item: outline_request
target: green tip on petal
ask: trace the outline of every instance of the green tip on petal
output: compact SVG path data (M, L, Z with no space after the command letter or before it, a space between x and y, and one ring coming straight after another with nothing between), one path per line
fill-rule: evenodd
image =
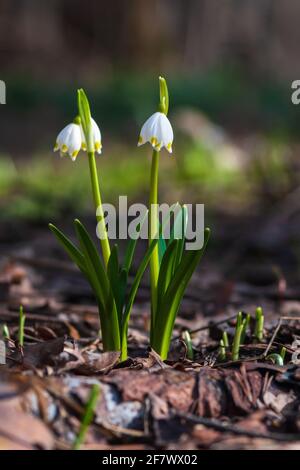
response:
M73 123L79 125L81 124L81 119L79 115L78 115L73 119Z

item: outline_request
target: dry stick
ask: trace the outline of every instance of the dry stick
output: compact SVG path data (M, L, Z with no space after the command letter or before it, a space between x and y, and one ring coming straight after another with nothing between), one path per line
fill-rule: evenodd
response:
M179 417L191 422L205 426L222 432L226 432L234 434L239 435L256 438L260 438L288 442L300 440L300 434L292 434L274 433L266 434L244 429L238 426L226 424L219 420L200 417L194 415L173 410L174 417Z
M266 349L263 354L263 357L267 356L268 353L273 343L284 320L290 321L295 320L300 320L300 317L296 317L282 316L284 317L280 317L280 318L274 332L268 345Z

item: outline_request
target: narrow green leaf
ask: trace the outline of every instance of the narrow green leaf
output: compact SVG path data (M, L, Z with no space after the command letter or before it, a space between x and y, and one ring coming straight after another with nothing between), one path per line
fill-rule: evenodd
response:
M150 260L153 251L158 241L158 238L153 239L146 252L140 264L129 293L124 314L122 325L122 338L121 345L122 347L121 358L124 359L125 349L127 350L127 336L128 324L133 303L141 280L144 273Z
M160 311L157 315L157 320L155 324L152 345L155 350L160 354L163 359L166 359L168 352L170 342L175 319L183 296L187 285L205 250L209 238L210 230L205 228L205 237L203 247L197 251L191 250L186 252L182 259L182 260L162 300Z
M106 350L120 350L120 340L118 315L111 286L108 278L103 266L98 252L86 229L79 220L75 220L75 225L76 231L86 262L87 269L97 293L97 296L103 304L104 309L100 314L103 342Z
M96 406L100 391L100 388L98 384L93 384L85 409L78 434L73 445L73 450L79 450L84 441L87 431L93 419L93 417Z
M125 259L123 264L123 268L127 270L128 273L130 269L132 264L132 263L135 250L138 239L138 236L140 233L144 223L147 218L148 214L148 209L145 213L143 218L140 224L139 223L136 230L137 234L137 238L134 239L130 239L128 243L126 248Z
M74 263L78 266L81 271L85 272L86 267L85 266L85 260L83 255L81 251L74 245L72 241L61 232L57 227L50 223L49 226L50 230L53 232L57 239L63 246Z
M159 237L158 243L159 259L160 265L161 263L167 248L167 245L163 235L162 233Z
M115 301L118 314L119 328L121 327L122 313L122 307L123 309L122 300L120 294L121 294L119 280L120 282L120 272L118 256L118 246L115 244L111 251L111 254L108 262L107 269L107 273L112 291Z
M173 243L169 244L165 253L162 259L157 286L157 308L158 312L164 295L168 287L172 277L174 260L175 256L176 256L179 240L173 240Z
M188 221L188 213L186 205L182 206L181 211L178 215L175 221L173 229L172 237L176 239L177 235L178 233L179 235L179 239L178 237L179 242L177 246L176 255L173 266L173 272L175 272L177 268L181 261L184 249L185 239Z
M94 293L97 298L97 301L99 305L99 310L102 311L104 310L104 303L103 299L98 290L97 283L93 277L92 273L89 272L83 253L72 243L70 239L65 236L59 229L52 224L49 224L49 227L54 234L58 240L62 245L72 260L78 267L83 274L87 279L92 288Z

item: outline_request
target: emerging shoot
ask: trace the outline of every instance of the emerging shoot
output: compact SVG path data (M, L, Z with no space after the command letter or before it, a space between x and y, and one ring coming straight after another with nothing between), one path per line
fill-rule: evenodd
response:
M73 447L74 450L79 450L84 441L86 434L91 423L92 422L94 413L98 399L100 391L100 385L94 384L91 390L85 410L81 423L80 427L79 432L75 440Z
M24 314L23 307L24 306L20 305L19 312L19 324L18 337L18 341L20 346L23 347L24 343L24 330L26 317Z

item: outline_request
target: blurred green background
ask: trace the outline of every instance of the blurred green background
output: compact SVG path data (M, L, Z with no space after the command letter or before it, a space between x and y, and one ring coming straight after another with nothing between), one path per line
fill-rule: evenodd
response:
M25 220L43 224L50 219L78 216L92 210L86 155L80 154L75 164L52 153L56 135L76 114L76 89L84 86L89 96L94 117L101 128L103 140L103 154L98 160L104 202L114 202L119 194L128 194L130 201L147 201L151 148L147 146L137 149L136 144L140 128L147 117L156 110L158 98L158 75L164 75L168 80L170 96L170 118L175 130L174 153L170 158L166 152L161 153L160 198L168 201L197 202L205 204L209 215L221 213L229 217L263 214L299 187L299 137L300 107L291 103L291 83L300 76L298 53L300 6L297 0L226 0L136 0L107 2L103 0L54 0L47 2L32 0L0 0L0 35L1 79L7 83L7 104L0 107L0 207L2 219Z

